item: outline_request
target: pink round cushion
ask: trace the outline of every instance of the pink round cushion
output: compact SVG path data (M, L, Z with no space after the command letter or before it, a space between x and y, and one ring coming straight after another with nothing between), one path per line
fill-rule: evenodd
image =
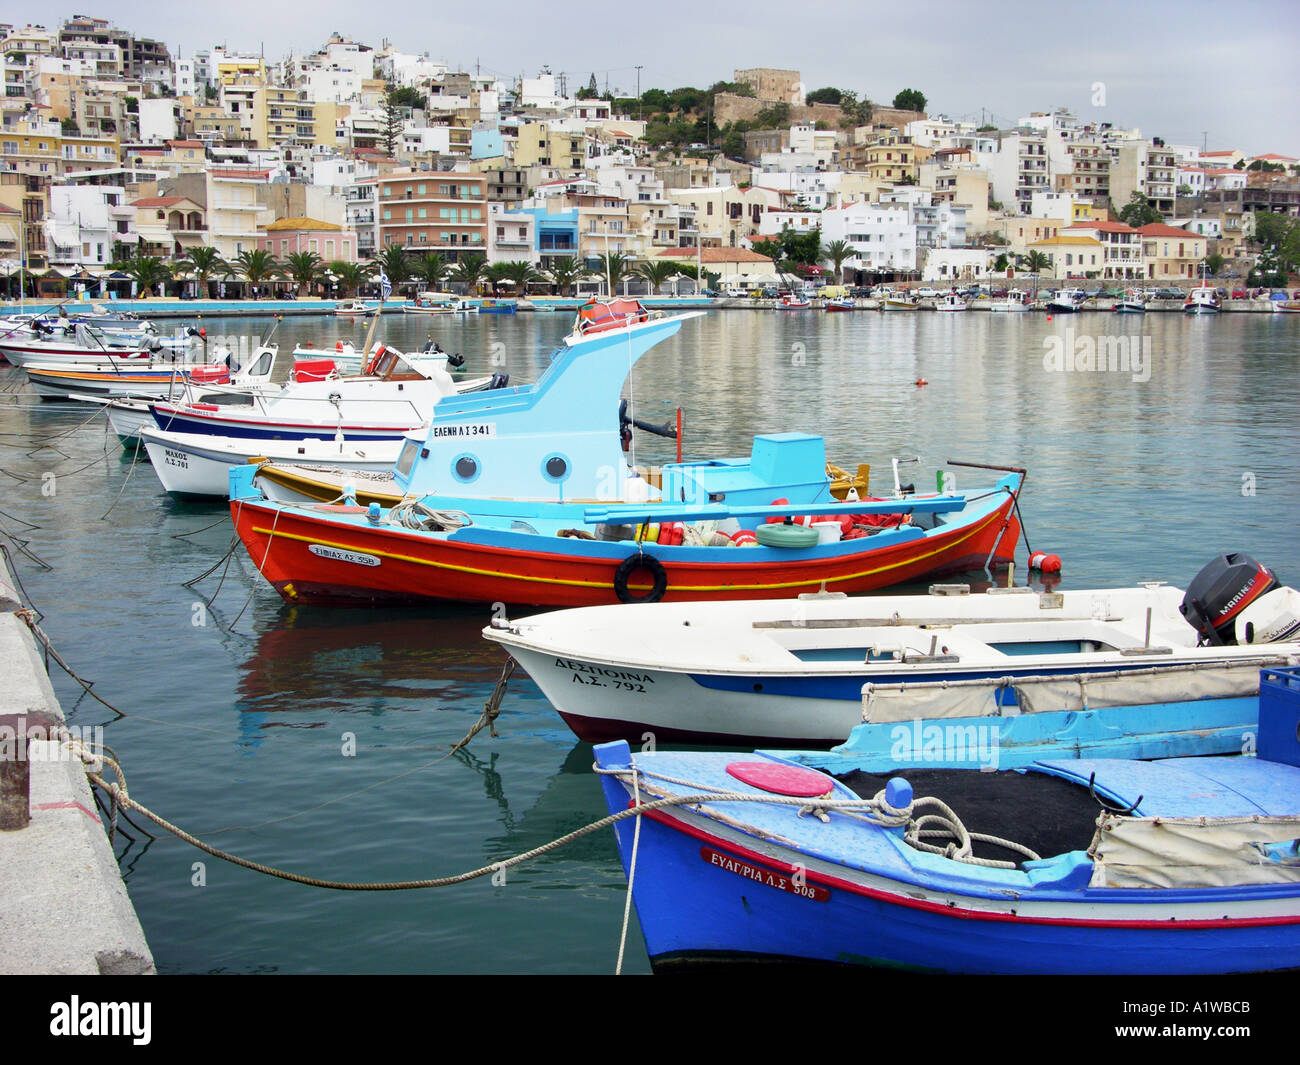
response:
M814 770L768 762L734 762L726 767L728 774L752 786L771 793L796 797L817 797L825 795L833 789L834 783L830 777Z

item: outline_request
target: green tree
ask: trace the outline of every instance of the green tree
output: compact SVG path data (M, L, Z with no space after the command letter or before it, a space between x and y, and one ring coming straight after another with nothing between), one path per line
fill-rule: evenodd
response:
M659 291L660 287L678 272L677 264L669 260L661 259L650 259L637 264L634 272L648 283L650 287L650 294L654 295Z
M1254 240L1261 248L1261 262L1267 259L1268 270L1260 270L1272 274L1300 271L1300 222L1280 213L1259 211L1254 214L1255 225ZM1261 282L1261 284L1285 284L1284 280L1273 282Z
M483 279L487 269L487 263L484 254L474 253L461 259L455 266L450 275L450 280L467 286L467 292L472 294Z
M373 266L369 264L356 263L344 261L335 261L330 263L329 270L342 290L345 297L354 297L362 284L369 280L373 273Z
M531 263L525 260L515 260L502 264L506 269L504 278L514 283L516 294L526 294L528 284L544 279L543 275L539 273Z
M186 259L189 269L194 275L199 294L206 298L209 294L208 284L211 278L221 272L224 266L218 248L206 246L198 246L189 249L186 255Z
M1137 228L1146 225L1160 222L1164 219L1160 213L1140 191L1134 190L1127 205L1119 211L1119 220L1125 224Z
M841 125L856 126L865 125L870 122L873 111L873 103L868 99L858 99L856 92L847 91L842 94L840 105L844 117L841 121Z
M378 263L395 291L412 277L412 264L401 245L389 245L378 258Z
M428 253L415 261L412 272L428 290L437 290L441 288L451 272L451 267L441 255L436 253Z
M918 90L909 88L901 91L896 95L893 101L893 107L897 109L924 112L926 108L927 98Z
M124 265L123 270L136 284L141 298L150 298L156 289L160 295L165 291L165 282L171 279L172 274L170 268L161 258L138 255Z
M587 267L576 258L569 255L555 260L547 267L545 271L558 291L558 295L564 296L573 285L588 274Z
M1224 267L1226 260L1224 256L1218 253L1208 255L1205 261L1205 267L1209 277L1216 277Z
M832 87L824 87L805 94L805 101L807 105L822 103L833 105L840 105L844 97L844 93L840 89Z
M843 263L857 254L849 243L843 240L836 240L825 246L822 250L824 260L832 264L836 282L842 281L842 271Z
M760 110L756 118L756 124L759 128L768 129L781 128L789 125L791 110L789 104L782 102Z
M1031 250L1028 254L1018 257L1018 265L1024 271L1035 274L1043 272L1050 267L1051 261L1045 254L1036 250Z
M292 281L299 286L299 296L308 295L311 286L320 280L325 270L324 262L317 253L299 251L288 255L285 261L285 271Z
M598 276L608 284L610 297L617 293L618 286L621 282L631 271L631 259L621 254L614 253L597 256L600 261Z
M508 270L508 264L504 262L496 262L488 265L485 272L485 279L492 287L493 296L497 294L498 286L509 279Z
M390 86L382 105L380 135L387 155L394 156L399 145L409 110L395 99L395 87Z
M1005 272L1011 264L1010 256L1007 253L1003 252L998 254L994 261L993 270L999 273Z
M232 265L236 274L252 285L258 285L279 275L282 267L270 252L260 249L254 250L241 252Z
M423 109L427 103L425 96L413 87L407 86L397 87L390 84L387 93L387 100L398 107Z

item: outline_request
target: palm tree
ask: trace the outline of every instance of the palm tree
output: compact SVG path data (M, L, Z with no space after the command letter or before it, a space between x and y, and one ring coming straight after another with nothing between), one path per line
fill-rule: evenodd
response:
M528 284L532 282L542 280L542 276L531 263L525 260L520 260L500 264L506 267L505 277L514 283L516 294L526 294Z
M256 249L239 253L233 265L236 274L252 285L256 286L280 274L281 268L275 257L268 251Z
M361 285L370 278L373 272L373 265L368 263L364 264L342 261L335 261L330 264L329 268L339 285L343 288L345 296L350 297L354 296Z
M323 260L316 253L299 251L291 254L287 257L285 264L288 275L299 287L299 295L306 295L310 286L320 280L325 268Z
M208 284L210 278L220 272L224 266L218 249L214 247L198 246L189 249L186 255L189 269L194 275L199 294L204 297L209 296Z
M150 298L155 287L162 293L166 281L171 279L171 269L161 258L138 255L123 264L123 272L127 273L138 286L141 298Z
M442 255L435 253L429 253L416 261L413 268L414 275L430 290L439 290L452 270Z
M1051 265L1051 261L1044 253L1034 250L1025 255L1019 257L1018 262L1021 268L1027 272L1036 274L1045 270Z
M569 288L589 273L585 265L573 256L567 256L555 260L546 270L546 274L550 277L560 296L564 296Z
M487 268L486 258L483 254L475 253L460 260L450 275L450 280L467 285L467 293L471 294L484 278Z
M598 257L600 261L599 276L606 281L609 286L611 298L617 291L617 287L626 275L630 273L632 260L628 257L618 253L605 254Z
M505 262L491 263L485 270L485 280L491 284L493 295L496 295L500 284L510 279L509 264Z
M678 273L678 264L670 260L658 259L650 259L638 264L635 269L635 274L646 280L650 287L650 295L655 295L663 284L669 279Z
M395 290L397 289L411 277L411 264L405 253L404 249L399 245L389 245L379 257L379 266Z
M836 240L822 248L822 258L832 264L835 272L835 279L837 284L841 282L843 278L842 269L843 263L854 256L856 252L848 242L841 240Z

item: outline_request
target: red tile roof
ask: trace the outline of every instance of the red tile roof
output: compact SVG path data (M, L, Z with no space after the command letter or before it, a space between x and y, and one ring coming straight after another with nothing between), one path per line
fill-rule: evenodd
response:
M187 198L179 196L172 196L170 197L145 197L132 202L130 205L138 207L168 207L180 202Z
M1135 233L1139 231L1123 223L1111 221L1094 221L1079 223L1066 227L1064 231L1088 229L1100 232L1125 233Z
M704 263L758 262L771 263L771 259L749 249L731 248L704 248L699 254ZM664 258L694 260L697 256L697 248L676 248L664 250L659 257Z
M1146 236L1156 237L1160 236L1204 239L1203 235L1191 233L1186 230L1161 223L1153 223L1139 227L1139 232Z

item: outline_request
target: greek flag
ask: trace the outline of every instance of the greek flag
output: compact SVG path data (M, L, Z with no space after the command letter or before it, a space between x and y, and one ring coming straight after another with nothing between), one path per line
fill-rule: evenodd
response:
M392 286L381 266L379 276L381 291L381 300L386 301L392 293Z

